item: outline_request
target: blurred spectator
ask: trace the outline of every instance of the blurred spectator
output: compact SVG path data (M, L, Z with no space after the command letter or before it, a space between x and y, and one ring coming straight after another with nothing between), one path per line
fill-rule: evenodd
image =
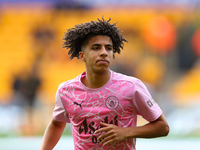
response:
M40 84L40 79L34 74L36 73L32 73L24 71L20 75L16 76L16 77L13 84L13 88L15 92L15 95L13 100L13 104L21 107L28 106L32 108L34 105L36 94L38 88Z
M37 61L39 63L46 53L50 53L51 48L54 42L55 42L56 36L55 29L48 24L44 24L46 23L42 24L41 24L34 26L30 34L32 34L31 35L33 39L33 44L32 49L34 53L35 57L35 61Z
M41 83L41 82L38 76L37 75L37 71L36 73L34 68L32 71L26 70L24 70L14 78L13 87L14 92L14 96L12 101L12 105L16 106L21 109L19 110L22 112L21 115L21 122L22 120L21 126L26 128L22 129L23 130L24 130L28 128L28 134L33 134L31 133L34 129L33 128L33 112L35 107L37 95L38 90ZM27 114L28 118L28 122L26 126L22 126L24 125L24 115Z
M153 17L150 20L145 26L143 30L143 37L145 41L151 48L152 49L147 49L155 53L162 54L167 54L173 50L176 42L176 30L174 24L167 18L163 15L157 15Z
M178 63L179 69L183 70L181 71L186 71L190 69L194 64L196 62L197 56L192 49L191 44L191 40L193 35L195 31L195 28L194 23L189 20L185 20L178 29L179 31L178 36L177 47L177 51Z

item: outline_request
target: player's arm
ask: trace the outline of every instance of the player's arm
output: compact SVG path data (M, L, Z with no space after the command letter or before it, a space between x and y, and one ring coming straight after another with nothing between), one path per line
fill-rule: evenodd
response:
M52 150L55 146L59 140L61 136L66 125L66 123L64 122L59 122L53 119L52 119L47 127L45 131L41 145L40 150Z
M127 128L126 137L143 138L154 138L158 137L167 136L169 132L169 126L163 114L159 117L159 118L152 122L150 122L144 125L145 126L140 126L131 128Z
M103 127L95 132L95 134L103 132L106 132L98 137L98 141L102 141L100 142L105 145L115 142L121 141L127 138L152 138L164 136L167 136L169 132L169 127L167 122L163 114L159 117L159 118L152 122L150 122L143 126L133 127L119 127L112 124L100 123Z

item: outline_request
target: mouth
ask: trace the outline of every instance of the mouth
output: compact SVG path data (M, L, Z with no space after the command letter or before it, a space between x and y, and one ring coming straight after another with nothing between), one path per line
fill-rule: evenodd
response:
M110 63L106 60L98 60L97 63L106 64Z

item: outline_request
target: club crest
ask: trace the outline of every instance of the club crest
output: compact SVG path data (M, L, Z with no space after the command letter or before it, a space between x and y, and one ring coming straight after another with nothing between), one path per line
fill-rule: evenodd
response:
M117 97L113 96L109 96L106 100L105 103L108 109L116 109L118 106L119 105L119 101Z

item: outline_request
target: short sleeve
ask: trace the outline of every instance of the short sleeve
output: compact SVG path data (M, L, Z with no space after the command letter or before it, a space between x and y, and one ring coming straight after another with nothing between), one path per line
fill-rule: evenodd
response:
M53 113L53 119L60 122L65 122L70 123L70 118L69 120L68 114L65 109L64 110L63 104L59 95L59 88L56 93L55 100L55 105Z
M133 106L134 110L133 110L136 114L140 115L149 122L154 121L159 118L162 113L162 111L158 105L153 99L145 85L138 79L137 79L135 83L133 99Z

